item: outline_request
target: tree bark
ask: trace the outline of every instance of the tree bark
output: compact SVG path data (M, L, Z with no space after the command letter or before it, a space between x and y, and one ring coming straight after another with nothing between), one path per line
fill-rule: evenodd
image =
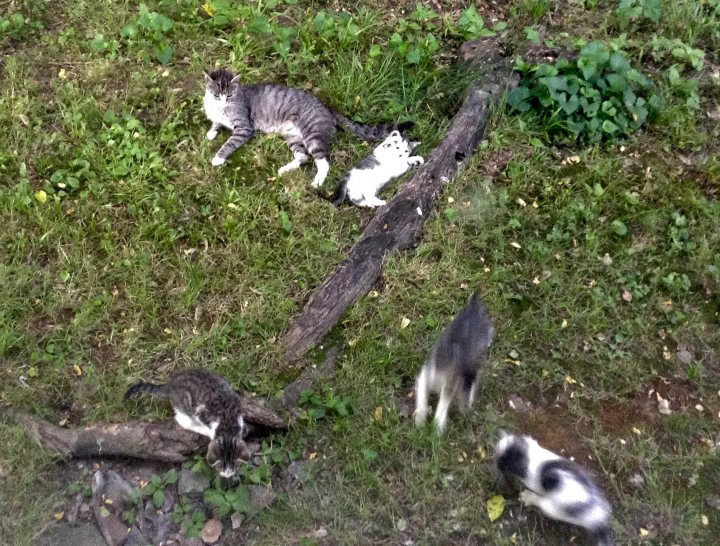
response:
M464 44L460 54L483 74L475 84L471 85L466 97L447 134L425 163L386 206L380 208L346 258L312 295L302 311L292 322L283 340L287 361L292 362L301 358L333 328L347 308L370 289L381 274L383 259L391 253L416 246L423 224L443 190L461 170L475 151L483 136L490 114L507 90L517 85L519 78L513 71L511 65L502 55L497 40L482 40Z
M134 421L119 423L105 423L76 428L60 427L24 412L8 411L5 416L20 426L44 448L63 456L80 458L95 457L129 457L167 462L182 462L188 457L204 450L208 442L207 438L179 427L174 421L156 422ZM301 392L310 387L319 376L325 378L331 374L339 353L339 347L333 347L328 350L324 363L319 368L307 368L296 381L287 386L280 404L285 411L293 417L297 412L297 403ZM243 414L246 421L255 428L280 430L288 427L288 420L275 413L263 399L248 396L238 391L242 401Z

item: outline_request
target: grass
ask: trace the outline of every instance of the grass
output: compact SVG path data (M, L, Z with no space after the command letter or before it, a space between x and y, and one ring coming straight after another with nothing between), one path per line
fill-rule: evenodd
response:
M307 419L277 441L287 460L312 458L302 490L290 490L243 532L255 544L314 543L311 532L323 525L334 544L371 544L567 544L569 529L523 509L509 496L503 518L489 522L484 503L496 492L486 459L500 428L532 432L552 448L565 450L598 473L613 502L619 544L709 544L720 529L720 516L703 499L716 491L720 429L718 330L720 228L716 96L718 2L668 4L663 19L619 22L613 2L520 2L511 5L523 23L509 21L510 42L522 48L525 25L545 25L545 38L568 48L581 39L624 40L629 57L651 75L666 100L662 114L645 130L623 141L558 149L536 117L500 112L493 120L490 136L460 178L448 187L415 250L388 258L377 291L355 304L329 337L347 342L336 379L318 387L320 405L337 398L351 401L352 414ZM214 369L241 387L272 397L298 373L284 364L277 340L316 286L336 267L371 215L364 210L336 209L309 189L311 172L303 170L277 180L274 171L291 157L280 139L259 137L233 155L228 168L214 169L209 161L218 144L204 141L207 124L201 112L202 68L230 64L251 81L274 80L309 89L340 110L367 122L414 118L425 156L439 140L460 97L464 79L450 67L456 46L479 28L477 18L450 11L437 19L409 4L404 15L375 1L335 16L326 2L250 2L225 23L221 11L237 3L219 1L213 19L193 1L148 1L146 21L135 5L115 2L0 2L11 13L0 15L0 46L5 54L0 85L0 220L0 353L3 404L76 425L143 415L141 407L122 403L122 392L132 381L160 379L186 364ZM445 439L413 427L406 416L413 379L438 334L477 287L494 315L499 332L475 412L453 419ZM1 424L0 464L3 543L26 544L47 525L66 488L62 463L44 452L14 426ZM680 70L680 80L668 79L672 56L650 57L644 46L656 34L705 51L705 68ZM370 148L342 133L333 147L332 183ZM659 415L650 388L673 399L673 415ZM514 395L533 403L530 413L515 413L507 402ZM636 473L645 477L640 490L627 481Z

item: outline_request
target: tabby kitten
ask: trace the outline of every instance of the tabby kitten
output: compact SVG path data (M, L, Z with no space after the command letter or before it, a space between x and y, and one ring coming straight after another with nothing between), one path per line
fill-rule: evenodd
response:
M611 513L611 506L600 489L593 481L587 472L578 465L542 447L530 436L519 436L504 434L496 446L495 463L499 478L504 481L515 477L528 488L519 493L521 502L527 505L534 505L550 518L582 527L587 530L596 546L613 546L609 524Z
M381 140L392 130L391 126L384 125L374 126L357 123L336 111L324 105L315 96L302 90L269 83L242 85L238 76L223 68L205 74L206 89L204 99L204 112L213 125L206 135L208 140L215 139L221 127L229 128L233 133L212 158L212 165L222 165L232 153L251 138L256 131L267 133L278 133L286 140L295 158L278 170L278 175L297 169L312 157L318 170L311 186L318 188L322 185L329 171L327 156L338 124L365 140Z
M355 205L361 207L377 207L385 205L387 201L377 198L378 192L393 179L402 175L413 166L424 164L424 159L420 156L410 156L410 151L421 143L419 142L410 142L397 130L393 130L389 136L355 167L351 170L339 188L333 202L336 206L340 206L346 197Z
M166 384L139 383L130 387L125 394L125 400L144 392L169 399L175 412L175 419L180 427L210 438L207 455L207 462L217 470L221 477L230 478L235 474L236 467L239 463L250 459L250 454L244 441L247 430L242 413L241 400L226 380L214 373L203 369L189 369L173 373Z
M462 411L469 410L474 401L478 384L478 376L488 350L493 341L495 329L491 318L484 308L479 296L475 293L468 304L442 333L416 380L416 403L415 422L418 427L424 424L429 410L428 400L430 391L440 394L434 420L438 434L442 434L446 425L448 412L453 401L458 403Z

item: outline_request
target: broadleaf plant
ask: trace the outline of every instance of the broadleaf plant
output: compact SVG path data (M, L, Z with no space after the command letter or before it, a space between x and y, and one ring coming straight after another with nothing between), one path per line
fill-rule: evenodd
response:
M632 68L625 55L619 51L611 51L606 44L599 42L590 42L581 49L576 60L562 59L553 64L530 65L519 59L516 67L525 74L520 85L508 94L507 101L512 108L523 113L535 110L537 115L546 123L550 135L561 140L578 140L588 142L596 142L605 138L621 137L630 134L645 124L649 117L659 109L660 100L651 81L637 70Z

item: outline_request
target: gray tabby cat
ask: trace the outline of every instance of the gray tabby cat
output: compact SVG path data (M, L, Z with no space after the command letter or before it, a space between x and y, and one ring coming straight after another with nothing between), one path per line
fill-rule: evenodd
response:
M302 90L269 83L242 85L238 76L227 70L219 69L205 75L206 89L204 99L204 111L212 125L206 136L210 140L215 139L222 126L230 129L233 133L212 158L212 165L223 165L231 154L251 138L256 131L267 133L277 133L283 136L292 151L294 159L278 170L278 175L297 169L311 158L315 161L317 172L311 186L318 189L323 183L329 171L327 156L338 124L365 140L381 140L394 128L388 125L373 126L357 123L321 103L315 96Z
M538 507L547 517L582 527L589 533L596 546L613 546L609 524L611 513L611 507L605 496L586 471L576 464L542 447L532 437L503 434L496 446L495 462L498 478L502 481L517 479L527 488L520 493L520 499L523 504Z
M424 159L420 156L411 156L410 152L421 142L410 142L403 136L399 130L393 130L385 140L376 147L370 155L366 157L355 167L351 170L339 188L333 202L336 206L340 206L346 197L355 205L361 207L377 207L385 205L387 201L377 198L378 192L393 179L399 177L413 166L424 164Z
M429 411L428 399L431 392L439 393L439 399L434 419L438 435L444 431L450 406L454 401L458 403L462 411L468 411L473 404L477 389L480 370L494 337L495 329L491 318L484 308L479 296L475 293L468 304L442 333L416 380L416 403L415 422L418 427L424 424Z
M239 463L250 459L250 454L244 441L247 430L242 413L241 400L226 380L214 373L203 369L189 369L173 373L166 384L139 383L130 387L125 394L125 400L144 392L169 399L175 412L175 421L183 428L210 438L207 455L208 464L217 470L221 477L230 478L235 474L236 467Z

